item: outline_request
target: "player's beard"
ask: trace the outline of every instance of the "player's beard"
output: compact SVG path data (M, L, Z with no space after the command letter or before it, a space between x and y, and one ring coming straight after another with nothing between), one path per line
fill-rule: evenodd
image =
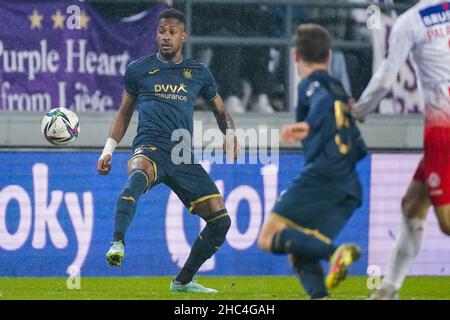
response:
M162 57L166 59L173 59L175 57L176 53L177 52L171 51L166 51L160 50L159 52L161 57Z

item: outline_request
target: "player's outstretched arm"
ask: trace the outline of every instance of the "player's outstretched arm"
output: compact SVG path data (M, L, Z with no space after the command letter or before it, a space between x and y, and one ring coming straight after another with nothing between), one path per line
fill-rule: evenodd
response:
M281 139L282 141L291 142L301 141L303 140L308 136L310 128L308 123L306 122L300 122L292 124L283 126L281 132Z
M111 163L112 155L117 145L122 139L125 134L134 111L135 102L135 98L129 95L124 91L122 95L121 103L119 109L115 115L113 120L108 138L102 153L98 160L97 167L98 173L104 175L109 174L111 167Z
M388 55L381 63L372 77L368 85L357 102L352 108L352 114L355 119L362 121L367 115L375 110L382 98L391 90L393 85L402 66L406 61L415 41L414 29L408 16L401 15L395 23L389 38L389 44Z
M234 122L231 116L227 111L221 96L217 94L216 98L209 101L209 106L213 112L219 127L223 134L225 134L224 151L227 154L231 156L226 150L233 150L232 159L236 159L239 155L241 151L235 135L235 127Z

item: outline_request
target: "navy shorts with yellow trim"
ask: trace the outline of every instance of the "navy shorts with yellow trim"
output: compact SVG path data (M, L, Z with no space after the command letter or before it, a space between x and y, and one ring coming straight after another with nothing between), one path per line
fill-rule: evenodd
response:
M292 185L278 198L272 211L272 214L275 218L284 222L290 226L298 229L303 232L314 236L325 242L330 243L337 236L356 209L361 205L361 201L353 196L336 189L326 186L326 182L300 177L294 181Z
M155 174L155 181L148 189L152 188L162 182L174 191L186 207L192 214L196 204L208 199L216 197L222 197L217 187L209 175L200 164L195 163L189 164L174 164L169 153L151 145L140 146L135 149L133 154L129 161L137 157L143 157L150 160L154 168Z

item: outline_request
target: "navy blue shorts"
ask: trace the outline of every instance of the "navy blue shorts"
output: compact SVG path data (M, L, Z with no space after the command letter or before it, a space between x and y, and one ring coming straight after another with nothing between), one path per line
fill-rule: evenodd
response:
M161 183L165 184L174 191L186 207L192 214L196 204L208 199L216 197L222 197L217 187L209 175L200 164L195 163L189 164L174 164L169 153L151 145L140 146L135 149L132 156L129 161L137 157L143 157L149 160L153 165L155 173L155 180L149 189Z
M318 181L302 177L300 177L279 197L272 211L273 216L290 226L298 229L303 232L314 236L325 242L330 243L340 232L353 213L361 204L361 200L339 190L329 187L322 181Z

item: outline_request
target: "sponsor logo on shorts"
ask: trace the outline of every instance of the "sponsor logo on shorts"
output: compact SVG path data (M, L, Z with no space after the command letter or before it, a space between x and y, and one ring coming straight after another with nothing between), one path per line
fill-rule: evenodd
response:
M439 175L437 173L433 172L429 175L429 176L427 180L428 186L431 188L436 188L440 185L441 181L441 179Z
M430 196L439 196L443 194L443 190L442 189L438 189L436 190L432 190L429 192Z

